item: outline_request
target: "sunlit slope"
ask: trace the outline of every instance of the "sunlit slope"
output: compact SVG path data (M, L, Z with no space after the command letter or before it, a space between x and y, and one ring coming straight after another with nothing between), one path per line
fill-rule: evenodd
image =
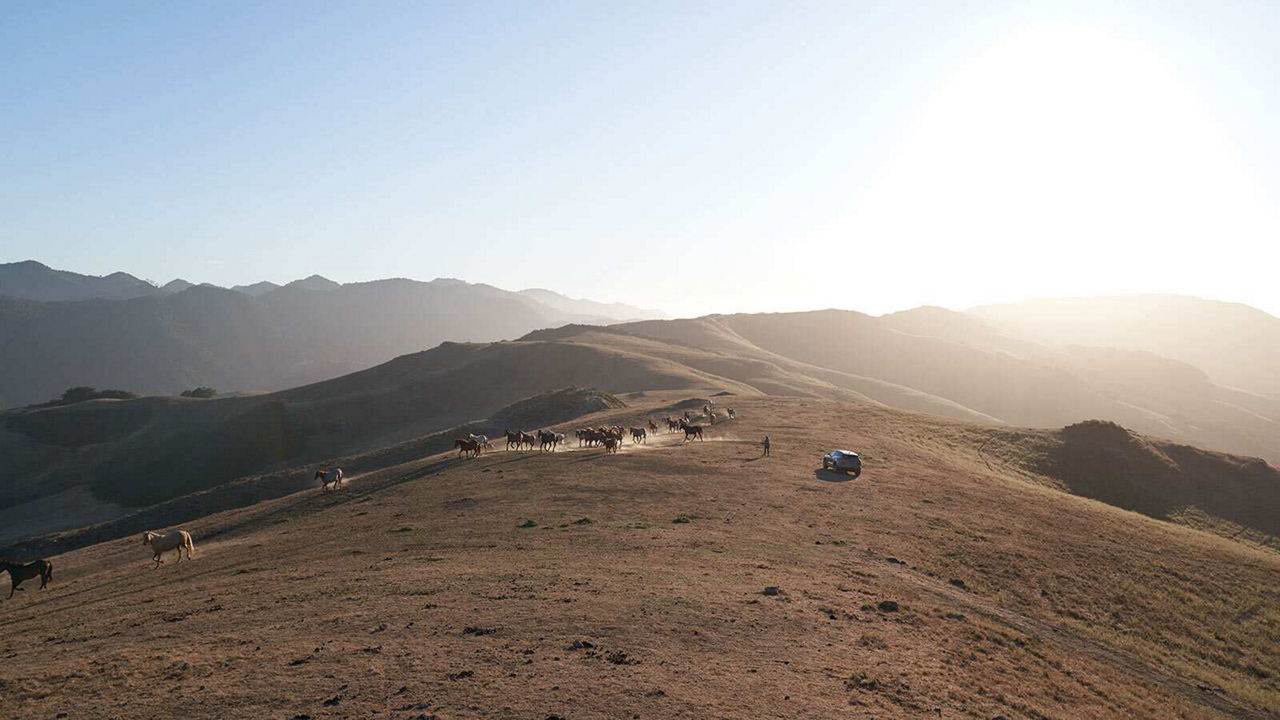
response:
M1149 353L1098 348L1056 348L1008 338L964 315L935 310L905 322L901 314L875 318L857 313L835 310L805 313L716 316L718 321L755 346L804 363L908 387L1014 425L1055 427L1091 419L1111 420L1143 432L1173 438L1183 442L1280 461L1280 400L1214 385L1197 367Z
M756 346L730 329L716 316L695 319L664 321L646 321L610 326L606 336L596 335L596 343L621 343L620 334L661 341L664 345L649 350L700 367L718 367L720 371L772 395L811 394L832 399L858 399L948 417L997 423L999 419L943 397L876 378L849 373L808 363ZM814 337L813 342L825 342L822 337Z
M986 459L983 442L1006 431L864 405L856 408L815 398L733 398L740 420L718 425L705 442L684 444L665 434L624 452L494 453L472 461L432 456L357 478L340 493L307 492L195 522L196 560L151 571L149 555L133 537L55 557L55 581L50 590L21 593L5 610L6 710L21 717L58 714L167 716L616 717L838 717L1267 718L1280 711L1276 647L1278 555L1065 493L1004 455ZM867 472L852 483L814 469L821 452L835 445L863 451ZM680 396L653 392L647 405L607 411L567 424L634 424ZM1031 437L1027 458L1053 449L1052 438ZM774 456L761 460L754 440L769 432Z

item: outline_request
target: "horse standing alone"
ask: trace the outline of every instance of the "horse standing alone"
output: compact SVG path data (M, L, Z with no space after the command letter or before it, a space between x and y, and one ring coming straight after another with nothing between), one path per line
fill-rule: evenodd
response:
M190 560L194 546L189 532L179 529L164 535L151 531L145 532L143 536L143 544L152 548L156 565L152 568L157 568L163 563L162 554L170 550L177 549L179 563L182 558L182 552L185 547L187 554L187 559Z
M320 479L322 482L322 490L327 490L329 485L333 484L335 489L340 488L342 484L344 476L342 468L335 468L331 470L317 470L313 479Z
M9 572L11 580L11 591L8 597L12 598L14 593L23 581L39 576L41 580L40 590L45 589L52 576L52 563L45 560L38 560L30 563L22 564L5 561L0 561L0 572Z

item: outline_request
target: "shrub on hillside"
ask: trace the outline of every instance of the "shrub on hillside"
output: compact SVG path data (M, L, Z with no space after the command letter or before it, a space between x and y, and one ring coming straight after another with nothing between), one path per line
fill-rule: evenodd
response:
M180 394L183 397L207 399L215 397L218 393L215 389L208 387L202 386L189 390L184 391Z
M136 394L126 391L114 389L97 390L88 386L77 386L68 389L63 393L60 399L55 400L50 404L71 404L98 399L117 399L124 400L138 398Z

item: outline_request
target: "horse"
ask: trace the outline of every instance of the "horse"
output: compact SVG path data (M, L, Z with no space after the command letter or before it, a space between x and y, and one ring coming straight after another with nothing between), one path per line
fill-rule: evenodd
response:
M654 433L658 432L658 427L651 418L647 420L647 424L649 432Z
M459 457L463 457L467 453L471 453L471 457L477 457L480 453L480 445L476 440L470 439L460 439L455 440L454 446L459 452Z
M603 440L603 445L607 453L617 453L620 442L611 435Z
M170 550L177 549L178 553L178 563L182 558L182 550L186 548L188 561L191 559L191 553L194 548L190 533L184 530L178 529L163 535L153 531L144 532L142 543L150 546L154 554L155 564L154 569L163 563L162 554Z
M527 445L529 450L533 450L538 438L533 434L524 432L521 432L521 448Z
M329 485L333 484L335 489L340 488L342 484L344 476L342 468L336 468L329 470L318 469L312 479L320 479L322 483L322 490L328 490Z
M12 598L15 591L20 589L19 585L24 581L38 576L41 580L40 590L45 589L52 576L52 563L45 560L37 560L30 563L22 564L5 561L0 561L0 572L9 572L11 580L11 591L8 597Z
M672 433L676 432L681 429L681 421L679 420L668 417L666 421L668 428L668 432Z
M635 427L630 428L630 432L633 444L642 442L647 444L647 435L646 430L642 427Z
M512 446L514 445L518 451L522 442L521 433L518 431L503 430L503 431L507 441L507 451L511 450Z
M479 448L483 449L492 450L492 447L486 435L469 434L468 439L473 440L478 444Z
M699 440L704 440L702 427L697 425L686 425L684 426L685 438L686 442L695 437Z
M549 452L554 452L557 444L557 433L539 430L537 434L540 447L540 451Z
M555 446L558 447L558 445L565 442L566 438L565 433L555 433Z
M730 420L736 419L736 411L732 408L727 408L727 415Z

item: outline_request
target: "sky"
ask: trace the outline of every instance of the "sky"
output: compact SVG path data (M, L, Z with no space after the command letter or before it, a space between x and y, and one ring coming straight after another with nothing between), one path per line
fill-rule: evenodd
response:
M54 267L97 275L121 270L161 283L176 278L227 285L322 275L343 283L394 277L454 277L508 288L545 287L573 296L660 308L677 315L846 308L877 314L927 304L958 308L1043 297L1163 291L1244 302L1280 316L1280 42L1280 3L972 2L325 3L22 3L0 17L0 262L35 259Z

